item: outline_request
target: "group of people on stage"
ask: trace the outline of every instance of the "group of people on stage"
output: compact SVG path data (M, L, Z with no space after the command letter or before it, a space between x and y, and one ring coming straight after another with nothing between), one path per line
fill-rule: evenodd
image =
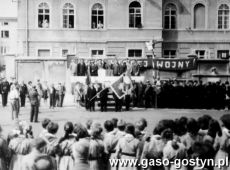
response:
M66 90L64 84L59 83L56 87L52 83L49 88L47 84L47 83L42 84L38 79L36 83L33 84L30 80L26 85L23 80L20 84L14 79L10 84L5 78L0 84L0 93L2 96L2 106L6 108L8 101L10 102L12 113L12 120L17 119L18 119L19 114L20 110L20 107L25 107L26 102L26 98L28 98L31 106L31 116L30 121L33 122L38 122L38 118L39 108L41 103L41 99L43 99L45 104L46 102L47 104L47 99L50 98L50 108L58 107L62 107Z
M9 133L7 140L1 135L0 138L0 166L1 170L96 170L138 170L147 169L151 170L156 169L161 170L186 169L193 170L198 169L209 170L213 170L215 167L207 163L206 159L212 160L216 163L221 159L229 161L218 169L227 169L230 160L225 158L229 156L230 141L229 143L230 129L230 115L226 114L220 118L220 122L207 115L202 116L197 119L184 117L178 118L174 120L170 119L166 119L159 121L153 130L151 135L147 130L148 123L146 119L142 118L133 124L121 119L114 118L110 120L106 120L103 124L95 121L89 120L85 124L79 123L66 122L64 126L64 134L59 138L57 134L60 125L48 119L42 120L42 132L37 136L33 135L33 130L31 126L25 122L19 122L14 130ZM125 165L117 164L116 166L111 164L111 159L130 160L137 160L137 164L129 165ZM186 165L178 165L175 161L187 159L198 159L203 160L204 164L199 163ZM170 164L159 163L145 164L150 160L157 160L162 161L166 159L170 161ZM3 132L1 127L0 132Z
M100 103L101 111L107 111L108 104L111 99L110 95L115 102L114 106L116 111L121 111L124 105L125 106L125 110L129 110L130 107L151 108L170 108L193 109L214 109L221 110L230 108L230 89L229 82L222 83L221 81L213 83L211 82L204 83L201 81L189 81L165 80L161 80L157 79L152 83L146 80L146 83L140 82L132 82L132 86L128 89L123 88L122 90L125 94L122 98L118 98L116 94L112 92L112 90L103 84L99 83L92 83L88 86L80 85L78 82L76 85L73 92L76 97L78 102L83 101L85 102L86 109L91 111L95 111L95 102Z
M129 66L132 69L131 74L133 76L139 76L143 73L144 73L147 68L145 61L130 60L120 61L114 60L116 61L110 60L101 60L103 59L95 60L87 60L86 63L84 59L80 59L79 61L77 60L72 60L69 67L71 71L71 74L75 76L86 76L89 72L91 76L97 76L99 75L99 71L100 69L104 69L106 72L105 71L105 76L119 76L126 72Z

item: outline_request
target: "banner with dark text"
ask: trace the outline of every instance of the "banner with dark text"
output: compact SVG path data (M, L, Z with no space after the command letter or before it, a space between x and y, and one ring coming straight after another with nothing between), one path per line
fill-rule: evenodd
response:
M192 70L197 68L197 58L180 59L155 59L157 58L153 59L153 69L165 71L183 71Z

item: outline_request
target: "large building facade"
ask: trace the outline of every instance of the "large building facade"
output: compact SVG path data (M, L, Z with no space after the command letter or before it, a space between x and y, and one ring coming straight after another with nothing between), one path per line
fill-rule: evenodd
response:
M197 70L182 73L172 72L160 72L159 76L166 78L185 78L189 79L205 77L206 79L216 77L220 77L228 79L229 69L229 64L228 60L230 45L230 0L127 0L20 0L18 3L18 44L22 44L21 56L28 56L41 60L63 61L67 55L75 55L78 57L92 57L96 56L103 57L110 56L138 58L153 54L147 49L145 43L153 39L163 39L162 43L156 44L155 53L155 57L174 58L184 58L193 53L197 55L200 59ZM216 70L213 74L212 70Z

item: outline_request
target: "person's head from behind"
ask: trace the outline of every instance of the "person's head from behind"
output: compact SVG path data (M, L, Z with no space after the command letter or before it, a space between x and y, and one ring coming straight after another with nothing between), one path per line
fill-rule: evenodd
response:
M102 128L100 123L93 123L91 129L91 136L95 139L97 139L101 137L101 134L103 130L103 128Z
M37 139L33 139L32 144L32 149L34 149L42 153L42 152L47 144L45 140L41 138L35 138Z
M76 140L78 140L82 138L85 138L89 136L87 129L81 124L80 123L76 123L74 126L74 130L73 131L76 135Z
M51 157L46 155L42 155L44 156L41 156L35 159L34 164L34 169L37 170L50 170L54 169L53 161Z
M135 126L133 124L129 123L126 125L125 131L126 133L131 135L135 136Z
M126 126L126 122L124 120L120 119L119 121L118 119L117 126L118 130L123 131L124 131Z
M114 130L114 125L112 121L110 120L106 120L104 123L104 127L107 132L110 132Z
M90 118L88 121L87 119L86 126L87 130L90 130L91 126L92 126L93 122Z
M47 118L46 118L42 121L42 125L43 129L47 129L48 124L52 121L51 120Z
M114 126L114 128L117 128L117 124L118 120L117 118L112 118L111 120Z
M64 131L69 134L71 134L73 131L74 127L72 122L66 122L64 126Z
M50 122L47 127L47 129L48 133L52 134L56 134L58 130L59 126L57 123L51 122Z
M146 119L142 118L137 122L136 123L136 128L140 131L146 130L144 129L147 127L147 123Z
M191 118L189 119L188 120L187 125L187 129L188 133L190 133L194 135L198 135L197 134L199 130L199 126L196 120L192 118Z

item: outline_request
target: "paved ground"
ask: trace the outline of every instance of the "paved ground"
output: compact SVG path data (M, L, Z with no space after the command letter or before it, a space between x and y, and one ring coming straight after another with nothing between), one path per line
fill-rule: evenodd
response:
M40 121L45 118L49 118L54 121L59 123L60 127L58 134L61 135L63 132L63 126L66 121L79 122L85 123L89 119L91 119L102 123L106 120L114 117L118 118L122 118L128 122L134 122L139 119L143 117L147 119L149 124L148 131L152 131L157 122L162 119L169 118L177 118L183 116L196 118L207 113L217 119L222 115L230 112L226 111L206 110L190 110L168 109L151 109L147 110L143 109L134 109L128 112L120 112L118 113L110 111L111 112L102 113L98 111L94 112L89 112L82 108L78 108L70 104L62 108L58 108L51 110L43 104L40 110L39 119ZM11 116L10 107L2 108L0 105L0 124L3 128L5 135L14 127L15 122L11 120ZM21 108L20 116L20 120L24 120L29 121L30 108L28 103L26 108ZM35 136L41 131L41 123L32 123L33 127Z

